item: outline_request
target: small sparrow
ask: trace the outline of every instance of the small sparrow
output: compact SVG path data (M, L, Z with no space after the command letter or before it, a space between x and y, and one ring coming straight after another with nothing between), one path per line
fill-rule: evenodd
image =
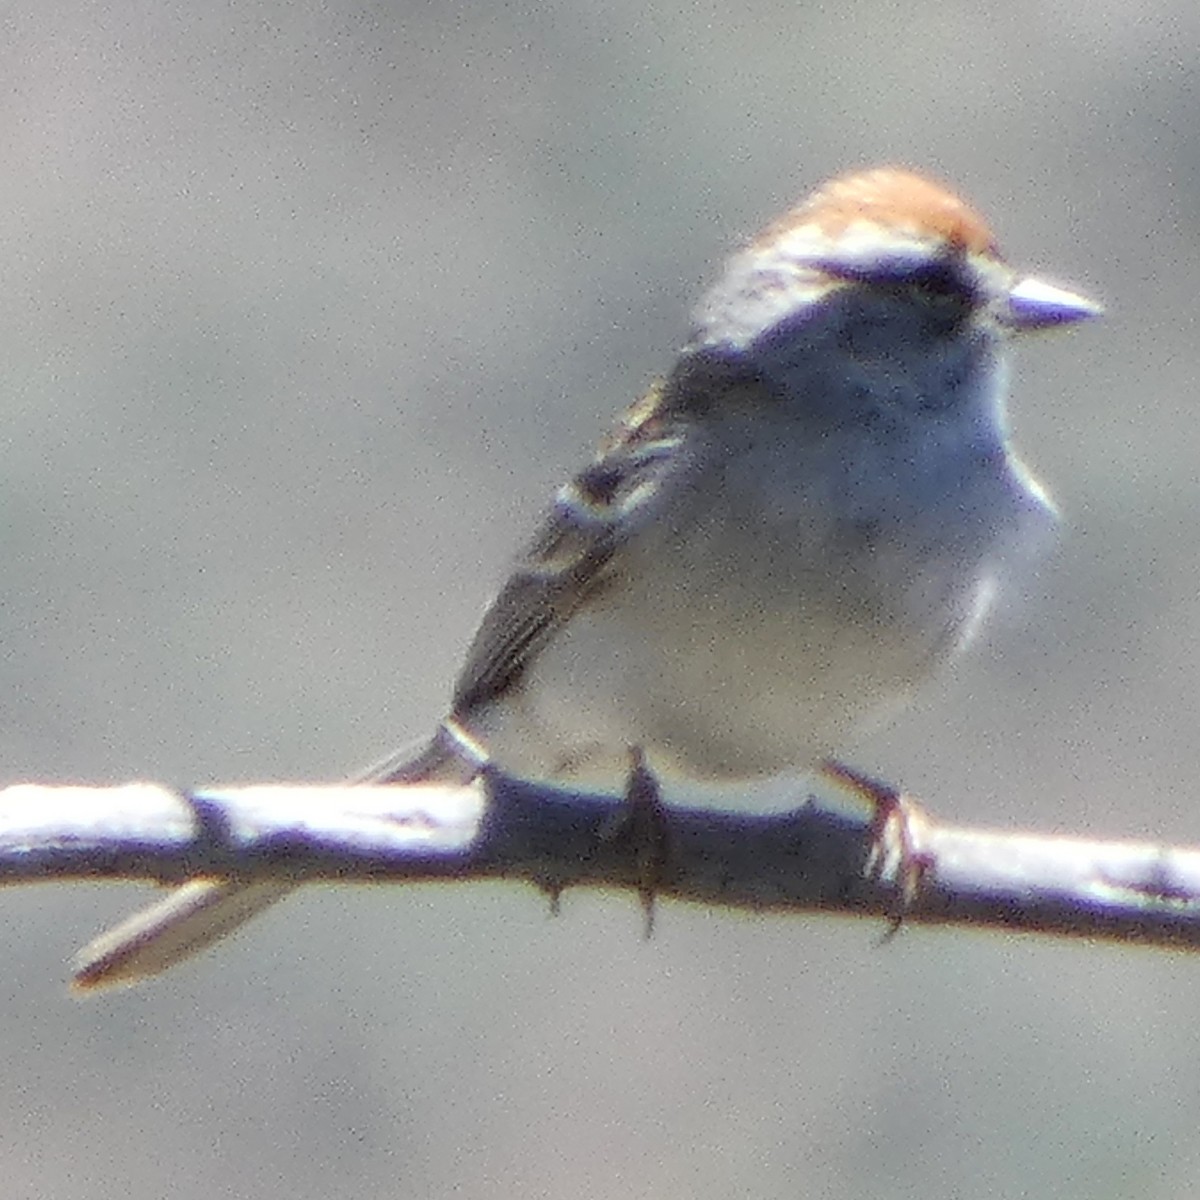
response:
M378 782L469 780L485 758L509 775L621 790L633 753L660 779L707 787L817 769L849 736L894 711L932 671L970 640L1008 566L1054 527L1055 508L1011 448L1005 409L1008 348L1015 335L1094 317L1100 309L1082 296L1015 273L1003 260L984 220L944 187L905 169L884 168L836 177L734 254L696 309L692 333L668 376L627 412L595 460L562 488L483 619L457 681L450 712L422 751L398 756L363 777ZM129 981L157 972L218 939L288 891L288 884L196 880L86 947L76 964L81 987Z

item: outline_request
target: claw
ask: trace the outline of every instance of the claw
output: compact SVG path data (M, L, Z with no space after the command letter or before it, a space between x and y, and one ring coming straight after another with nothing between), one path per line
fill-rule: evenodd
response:
M564 890L563 885L546 883L539 886L548 899L550 916L556 918L561 915L561 898Z
M921 834L929 819L922 807L912 798L893 786L865 775L839 762L830 760L823 765L823 772L833 780L849 787L871 805L873 813L869 831L870 847L864 866L864 875L876 881L892 881L896 884L889 928L884 938L885 942L895 936L918 896L925 877L934 865L933 858L921 847Z

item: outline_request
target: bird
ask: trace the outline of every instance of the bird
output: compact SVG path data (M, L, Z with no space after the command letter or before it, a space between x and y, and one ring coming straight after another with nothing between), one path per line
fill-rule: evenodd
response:
M622 416L593 459L560 489L485 613L458 675L449 711L424 746L392 756L359 778L376 783L468 781L486 765L519 778L621 790L634 761L668 784L735 790L757 780L815 771L852 735L883 722L938 668L970 642L1004 582L1056 527L1056 506L1013 448L1007 411L1008 365L1012 343L1029 332L1066 326L1100 314L1100 305L1073 291L1018 272L1005 261L985 220L944 183L905 167L885 166L836 175L733 252L695 308L689 336L666 373ZM288 893L289 883L197 879L93 941L76 959L77 987L135 983L203 949Z

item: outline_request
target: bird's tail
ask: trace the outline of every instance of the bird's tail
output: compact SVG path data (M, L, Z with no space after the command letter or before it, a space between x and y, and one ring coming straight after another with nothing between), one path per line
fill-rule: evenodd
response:
M297 886L284 879L243 882L201 877L176 887L170 894L92 939L73 960L73 987L81 992L132 984L159 973L223 939L266 908L287 896ZM465 760L459 742L443 727L434 738L415 751L411 747L370 768L354 780L360 783L437 783L468 782L478 771L479 763Z

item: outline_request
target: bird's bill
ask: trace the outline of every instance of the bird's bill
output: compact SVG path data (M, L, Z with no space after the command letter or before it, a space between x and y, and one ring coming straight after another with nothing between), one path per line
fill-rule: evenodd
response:
M1028 277L1019 281L1008 293L1006 323L1016 330L1032 330L1050 328L1100 316L1104 310L1100 305L1077 293L1056 286L1034 277Z

